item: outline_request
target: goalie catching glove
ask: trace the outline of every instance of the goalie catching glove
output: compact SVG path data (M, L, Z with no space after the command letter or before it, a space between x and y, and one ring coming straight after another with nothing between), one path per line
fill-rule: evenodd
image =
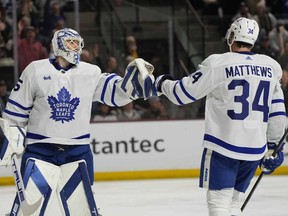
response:
M260 163L260 167L262 170L264 174L268 175L274 172L274 170L280 166L283 163L284 159L284 155L282 150L279 150L274 158L272 155L274 151L277 146L275 143L267 143L268 150L264 157L261 161Z
M24 150L25 134L26 133L25 129L18 127L10 127L7 120L0 118L0 166L6 166L11 164L11 158L12 154L17 153L15 154L20 155L22 154Z
M123 80L119 83L121 87L121 88L131 99L144 98L145 100L155 94L155 91L153 83L154 83L154 77L152 74L154 70L154 66L140 58L137 58L128 64L127 69L126 67L125 74Z

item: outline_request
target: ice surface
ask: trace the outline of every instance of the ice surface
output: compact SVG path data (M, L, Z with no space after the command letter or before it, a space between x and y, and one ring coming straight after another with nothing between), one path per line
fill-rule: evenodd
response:
M189 179L144 180L95 182L94 186L95 198L100 211L103 216L208 216L205 200L206 190L198 188L198 179L187 178ZM249 216L288 216L288 176L264 176L261 181L251 199L247 205L242 215ZM8 187L4 186L0 188L0 216L4 216L5 213L9 212L15 195L15 187L11 186ZM252 182L251 186L255 183L256 179L255 177ZM60 212L53 214L61 216Z

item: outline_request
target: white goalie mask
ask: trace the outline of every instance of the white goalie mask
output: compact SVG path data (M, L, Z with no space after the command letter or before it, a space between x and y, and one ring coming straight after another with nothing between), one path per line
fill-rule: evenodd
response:
M52 46L54 53L55 56L60 56L67 60L69 62L73 64L77 65L79 64L80 56L81 52L82 54L82 48L84 47L84 43L83 39L79 34L78 32L72 29L68 28L64 28L55 32L52 39Z
M259 28L258 23L254 20L248 19L244 17L240 17L242 18L239 18L232 23L226 34L226 39L231 51L231 45L232 45L234 41L242 42L250 44L251 44L253 47L258 37L259 32Z

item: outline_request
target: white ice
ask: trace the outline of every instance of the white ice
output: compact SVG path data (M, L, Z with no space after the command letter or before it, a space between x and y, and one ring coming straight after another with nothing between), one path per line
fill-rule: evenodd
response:
M102 216L208 216L205 200L206 190L198 188L198 178L189 178L187 179L145 180L95 182L94 187L95 197ZM243 212L242 216L288 216L288 176L264 176L261 181ZM2 186L0 189L0 216L4 216L10 210L15 194L15 187L11 186ZM256 180L257 176L251 183L249 190Z

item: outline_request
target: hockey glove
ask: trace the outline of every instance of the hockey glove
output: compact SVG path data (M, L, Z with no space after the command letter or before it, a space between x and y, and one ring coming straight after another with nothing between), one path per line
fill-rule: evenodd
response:
M157 91L157 95L160 96L162 93L162 85L165 80L174 80L174 79L171 75L167 74L163 74L165 75L161 75L158 77L157 78L154 84L155 87Z
M284 155L282 150L279 150L274 158L272 155L276 147L276 144L274 143L267 143L268 150L264 157L260 163L260 167L262 170L264 174L268 175L274 172L274 170L280 166L283 162L284 160Z
M153 75L152 74L154 70L154 66L140 58L138 58L130 62L125 71L125 75L124 76L123 81L121 81L121 89L132 99L142 98L146 99L150 97L155 94L155 90L153 84L155 79Z
M18 127L9 127L8 121L4 119L0 118L0 166L5 166L10 165L11 161L11 158L12 154L17 153L15 154L20 155L22 154L24 150L25 134L26 133L25 129Z

